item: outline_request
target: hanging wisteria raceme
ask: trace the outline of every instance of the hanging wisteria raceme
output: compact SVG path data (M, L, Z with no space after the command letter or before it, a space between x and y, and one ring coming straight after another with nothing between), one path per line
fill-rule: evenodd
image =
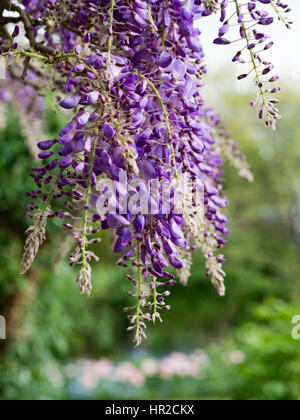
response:
M118 264L128 269L127 279L132 283L127 294L133 298L133 306L125 308L137 346L145 336L146 322L162 322L162 312L171 308L167 299L177 277L186 285L191 269L193 251L200 249L205 257L207 274L220 295L225 294L223 263L225 259L220 252L229 232L225 212L228 203L223 191L223 160L228 159L247 180L254 180L245 159L217 114L206 107L200 92L206 70L200 32L205 30L206 17L218 12L222 24L215 42L222 45L230 43L230 34L238 27L238 37L243 44L233 60L250 63L251 70L238 78L253 76L258 92L255 103L259 101L259 115L273 128L279 116L276 108L277 76L271 76L272 64L264 61L263 52L272 45L263 29L274 22L273 16L278 16L288 27L289 23L285 15L289 7L276 0L242 1L192 0L134 0L130 1L110 0L52 0L15 2L6 0L0 4L1 55L19 66L8 66L8 80L24 93L29 85L38 99L48 89L53 107L58 106L70 115L70 122L52 140L38 139L39 157L44 163L32 168L32 175L37 188L28 195L31 200L26 212L34 221L29 229L20 270L23 275L31 266L45 238L48 218L59 218L77 243L70 257L70 265L78 267L77 282L82 293L90 294L92 289L92 262L100 259L90 250L90 246L100 241L99 232L110 229L114 234L113 252L122 254ZM28 44L21 46L17 41L23 32Z
M279 100L273 96L280 90L280 87L274 85L280 77L273 72L274 68L273 64L265 59L263 54L274 45L268 34L266 28L274 23L273 11L277 15L278 19L284 23L288 29L292 23L285 17L290 10L288 5L283 3L279 0L254 0L243 2L225 0L221 2L221 15L220 19L222 26L220 27L218 36L214 41L215 44L226 45L240 41L238 50L233 58L233 62L237 62L247 64L248 70L238 76L239 81L250 76L254 77L254 82L257 88L257 94L255 99L250 104L254 107L258 103L259 111L259 118L264 120L266 125L275 129L276 125L276 120L280 119L277 107ZM227 12L230 8L230 3L234 3L234 13ZM239 33L237 36L233 29L238 27ZM264 9L260 9L261 5L265 5ZM233 37L232 41L230 33Z
M3 108L2 118L4 118L7 106L8 105L12 106L16 114L24 137L34 160L38 161L39 160L37 156L39 151L37 144L40 138L44 138L45 134L43 117L44 109L44 99L36 94L36 90L34 86L35 82L28 77L27 84L25 85L16 78L21 76L14 72L17 71L11 65L10 70L14 73L15 79L10 78L8 74L5 81L0 81L0 98ZM6 121L4 120L2 125L6 126ZM35 77L34 73L31 77Z

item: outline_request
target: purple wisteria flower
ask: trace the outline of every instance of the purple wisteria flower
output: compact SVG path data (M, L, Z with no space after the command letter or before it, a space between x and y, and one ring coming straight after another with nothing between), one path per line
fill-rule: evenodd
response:
M135 304L125 309L138 346L146 335L146 322L162 322L162 311L171 309L166 300L170 294L169 288L176 285L176 278L186 285L191 271L192 253L201 249L206 261L206 273L221 296L225 293L223 263L225 259L220 250L226 243L229 232L225 213L228 202L223 191L223 160L228 158L236 167L240 175L252 182L252 176L246 161L217 114L205 106L201 91L206 70L199 26L194 23L216 13L220 15L221 24L214 42L220 45L231 44L233 29L239 27L238 36L242 45L233 60L242 63L250 60L250 71L239 76L239 80L253 74L258 93L253 105L259 102L259 116L274 127L279 115L276 108L278 87L268 87L279 78L271 74L273 66L262 57L262 53L273 45L264 29L274 23L274 15L290 26L285 14L289 7L278 0L241 1L193 0L186 2L179 0L135 0L128 2L121 0L61 0L22 0L23 8L8 0L11 10L20 14L11 18L15 25L12 37L0 37L0 53L8 59L16 58L8 73L22 95L28 90L38 98L50 85L51 103L54 108L58 106L71 119L52 141L36 137L41 165L33 167L31 175L37 188L27 195L32 199L26 210L35 223L28 231L21 271L25 273L31 266L40 246L45 241L47 219L57 217L77 242L70 258L71 266L80 266L77 281L81 292L90 294L92 287L92 262L99 259L88 247L100 241L99 234L102 230L112 230L115 238L114 252L121 254L118 264L131 272L126 277L133 284L128 294L135 299ZM21 47L13 39L19 35L22 20L30 48ZM3 99L10 101L10 93L3 87L0 92ZM50 70L45 76L39 69L47 65Z

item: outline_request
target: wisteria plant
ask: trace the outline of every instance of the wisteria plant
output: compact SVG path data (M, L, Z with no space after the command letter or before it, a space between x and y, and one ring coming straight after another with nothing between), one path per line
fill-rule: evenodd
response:
M27 215L34 221L28 232L20 272L24 275L28 271L45 239L48 219L59 218L74 240L74 248L70 256L70 266L78 266L77 282L82 293L90 294L92 289L92 262L99 259L89 248L100 240L100 231L109 229L112 233L114 252L122 254L118 264L128 269L127 279L133 284L128 293L134 300L133 306L125 309L138 346L144 337L147 322L162 322L162 312L171 308L165 300L170 294L168 287L176 285L176 278L186 285L190 274L193 251L201 249L206 261L206 273L221 296L225 293L223 264L225 260L220 251L229 232L225 212L227 202L223 190L223 160L228 159L247 180L253 180L248 164L218 115L205 106L201 91L206 72L201 36L207 25L206 18L216 13L221 19L214 43L221 46L233 43L238 47L232 61L243 63L246 69L238 78L252 77L258 93L250 106L258 106L259 118L273 128L280 117L277 108L278 76L273 73L273 65L263 57L272 44L266 31L277 19L290 28L288 5L276 0L27 0L20 1L0 0L0 52L7 65L7 78L1 85L1 100L12 105L19 114L31 143L40 149L36 158L41 163L33 167L31 175L37 188L28 194L31 200L27 207ZM42 139L44 96L50 96L51 106L69 116L69 122L53 140Z

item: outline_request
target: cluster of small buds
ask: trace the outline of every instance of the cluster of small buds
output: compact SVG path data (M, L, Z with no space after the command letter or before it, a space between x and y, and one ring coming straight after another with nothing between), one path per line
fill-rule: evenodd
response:
M224 296L225 294L224 278L226 274L222 268L222 264L224 261L223 256L220 255L217 257L212 254L210 254L207 259L206 262L207 276L212 278L212 283L218 292L220 296Z
M254 177L252 172L247 161L246 156L242 154L240 150L236 141L232 137L232 133L228 130L227 126L223 124L219 116L214 113L210 108L206 112L206 118L210 123L212 136L218 138L218 140L215 144L215 152L219 155L223 156L237 171L240 176L250 182L254 182Z
M91 261L99 262L99 259L93 252L86 249L86 246L101 242L100 238L93 239L85 243L83 237L78 239L76 248L70 255L70 266L81 265L81 268L77 277L76 281L82 294L90 295L92 290L92 285L91 281L92 273ZM73 226L69 225L68 228L73 229ZM76 231L76 236L79 236Z
M41 246L46 240L46 236L47 218L50 213L50 209L46 206L43 212L37 212L33 218L34 224L29 227L25 233L27 237L24 248L24 252L22 260L20 266L20 274L25 274L31 266ZM32 211L37 209L36 203L31 203Z
M24 94L25 86L29 85L38 99L46 84L51 87L52 101L54 92L61 110L72 113L72 118L54 139L39 142L41 166L32 168L32 176L37 189L28 194L32 201L26 213L35 221L30 231L20 272L25 273L30 267L45 236L47 218L59 218L76 243L70 258L70 266L80 266L77 281L81 292L90 294L92 287L92 262L98 262L98 257L88 248L99 241L99 231L109 230L114 238L114 252L122 255L117 264L132 271L127 277L133 285L128 293L137 303L125 309L138 346L145 337L146 322L162 322L162 312L171 308L166 299L170 294L169 287L176 284L175 276L169 271L174 270L185 285L191 272L192 252L200 248L206 260L206 271L220 295L225 293L223 263L225 258L219 254L229 232L224 211L228 204L223 191L223 159L227 158L236 166L240 174L250 180L251 175L244 157L226 133L218 116L204 106L201 90L206 69L199 31L195 21L220 11L222 24L216 44L230 43L225 37L230 28L230 20L237 16L241 38L247 46L237 54L234 61L243 61L242 55L245 49L249 51L261 102L260 115L265 114L266 122L272 125L278 115L275 108L274 89L266 90L262 78L270 73L272 66L261 60L257 47L270 48L266 35L257 32L256 25L266 26L273 21L266 12L258 11L258 1L248 1L246 5L234 0L235 14L226 21L229 0L192 0L186 3L179 0L135 0L128 2L121 0L63 0L21 0L22 8L9 0L5 0L5 6L0 5L0 19L17 24L12 35L0 37L0 53L7 59L19 59L24 68L17 82L10 66L7 70L13 82L21 83L20 94ZM16 43L22 20L30 47L26 49ZM6 18L3 14L5 7L18 13L19 17ZM265 4L286 10L279 1L260 1ZM186 178L191 181L190 196L186 197L184 187ZM248 16L255 26L248 27ZM50 72L40 71L49 65Z
M291 29L293 22L289 20L288 14L292 11L291 10L288 4L283 3L281 0L275 0L277 1L273 1L272 6L277 15L278 20L281 22L283 22L287 29Z
M206 11L211 13L215 13L219 10L220 6L220 4L219 0L202 0L203 5Z
M190 249L184 249L182 250L181 251L181 259L183 262L183 268L180 270L178 270L178 275L180 283L184 286L187 286L188 284L189 279L191 275L191 270L193 261L192 254L192 250Z

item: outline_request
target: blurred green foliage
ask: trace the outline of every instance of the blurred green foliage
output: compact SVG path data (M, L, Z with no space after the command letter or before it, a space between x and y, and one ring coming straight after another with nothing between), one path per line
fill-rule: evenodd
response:
M102 262L95 267L93 277L94 290L90 298L80 296L75 283L76 273L64 261L57 269L54 264L58 248L64 241L55 221L50 228L48 244L44 246L29 275L25 279L17 275L24 237L23 233L29 221L23 215L28 200L24 193L33 186L28 174L32 162L13 112L9 112L7 127L0 135L1 150L0 159L1 186L0 191L0 313L6 316L11 333L6 341L0 341L0 399L70 399L74 398L105 399L143 398L148 399L184 398L207 399L298 399L300 395L300 341L291 339L292 317L300 313L299 260L300 236L300 142L299 97L292 93L286 95L283 101L283 118L276 133L264 129L244 103L250 102L249 96L223 94L218 109L224 109L225 118L252 166L256 183L250 184L239 178L233 168L226 168L226 190L230 203L229 212L231 232L230 241L224 250L228 261L225 266L227 274L227 297L219 298L204 274L202 257L197 254L189 287L176 286L170 300L173 310L165 314L164 325L149 329L149 341L139 350L134 352L130 336L126 332L127 322L121 310L131 302L126 295L128 285L123 270L115 266L116 258L110 250L110 237L106 236L98 249ZM131 359L136 364L145 356L159 356L171 351L191 351L196 348L204 348L211 359L201 379L176 377L164 381L154 376L139 388L105 381L87 394L64 376L65 363L83 358L108 357L116 361ZM49 136L55 136L61 125L59 117L49 113ZM237 362L228 360L227 355L244 354L244 359Z

